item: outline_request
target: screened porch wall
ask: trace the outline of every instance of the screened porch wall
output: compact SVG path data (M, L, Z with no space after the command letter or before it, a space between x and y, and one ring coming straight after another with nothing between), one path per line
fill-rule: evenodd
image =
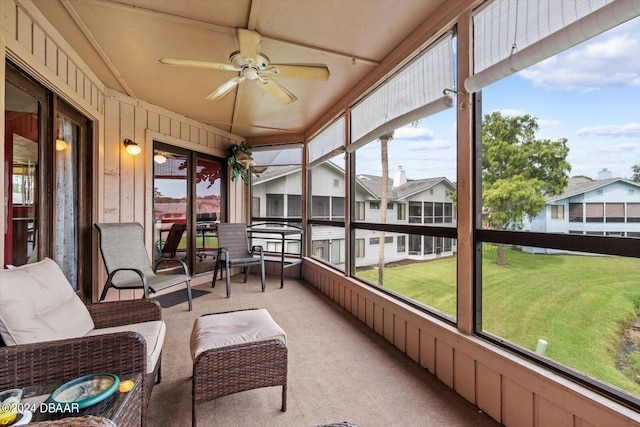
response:
M305 257L303 261L303 272L305 280L373 330L452 389L503 425L512 426L556 426L579 427L604 426L639 426L640 414L613 402L573 382L471 335L465 335L453 326L398 301L371 287L346 277L340 272L326 268L320 263Z

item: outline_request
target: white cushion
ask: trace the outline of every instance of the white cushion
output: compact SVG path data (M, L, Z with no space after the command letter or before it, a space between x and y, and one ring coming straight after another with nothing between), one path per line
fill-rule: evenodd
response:
M275 339L279 339L286 345L286 334L279 325L275 322L266 309L258 309L254 310L244 310L225 313L220 313L200 316L196 319L191 336L191 353L193 361L201 353L209 349L220 348L232 345Z
M86 336L92 336L111 333L132 331L140 334L146 340L147 358L147 373L152 373L160 357L166 332L166 327L164 321L158 320L126 325L122 326L96 329L89 331Z
M94 328L94 323L85 305L76 294L57 264L52 259L46 258L39 262L7 270L0 270L0 334L7 345L17 345L81 337Z

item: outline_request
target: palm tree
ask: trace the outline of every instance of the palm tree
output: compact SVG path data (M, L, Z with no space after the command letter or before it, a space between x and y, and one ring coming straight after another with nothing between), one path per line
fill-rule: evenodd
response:
M382 183L380 207L380 222L384 224L386 221L387 216L388 194L389 169L388 160L388 141L393 140L394 130L386 132L379 137L381 144L382 179ZM378 278L378 283L380 286L384 286L384 259L385 237L385 232L380 230L379 245Z

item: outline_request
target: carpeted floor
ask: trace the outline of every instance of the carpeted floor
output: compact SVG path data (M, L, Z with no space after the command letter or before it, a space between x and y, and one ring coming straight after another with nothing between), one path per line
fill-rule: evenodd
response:
M278 324L286 331L289 351L288 396L288 411L280 412L281 386L247 391L223 397L197 407L199 426L313 426L347 421L362 426L498 426L496 422L481 412L344 310L304 283L288 278L283 289L279 289L279 277L268 277L266 293L260 292L259 280L252 274L247 284L242 284L239 275L233 278L231 299L226 299L224 286L217 286L212 292L193 301L194 310L190 313L182 303L162 311L167 327L162 363L162 382L154 387L149 407L149 427L187 426L191 424L191 382L192 364L189 351L190 332L195 318L201 314L256 307L267 309ZM199 289L212 290L208 285L199 285Z

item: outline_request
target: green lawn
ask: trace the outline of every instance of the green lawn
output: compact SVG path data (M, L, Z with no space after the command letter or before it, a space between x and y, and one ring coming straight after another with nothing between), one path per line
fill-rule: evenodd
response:
M483 261L483 330L534 351L539 337L549 342L546 356L558 362L640 396L640 385L621 374L614 365L622 344L622 329L636 319L640 304L640 260L627 258L561 255L532 255L513 250L506 253L507 267L499 267L493 262L495 258ZM456 258L446 258L439 260L385 268L385 287L451 315L456 316L455 283ZM377 269L359 271L358 276L377 282ZM637 361L636 370L640 367L640 352L631 356Z

